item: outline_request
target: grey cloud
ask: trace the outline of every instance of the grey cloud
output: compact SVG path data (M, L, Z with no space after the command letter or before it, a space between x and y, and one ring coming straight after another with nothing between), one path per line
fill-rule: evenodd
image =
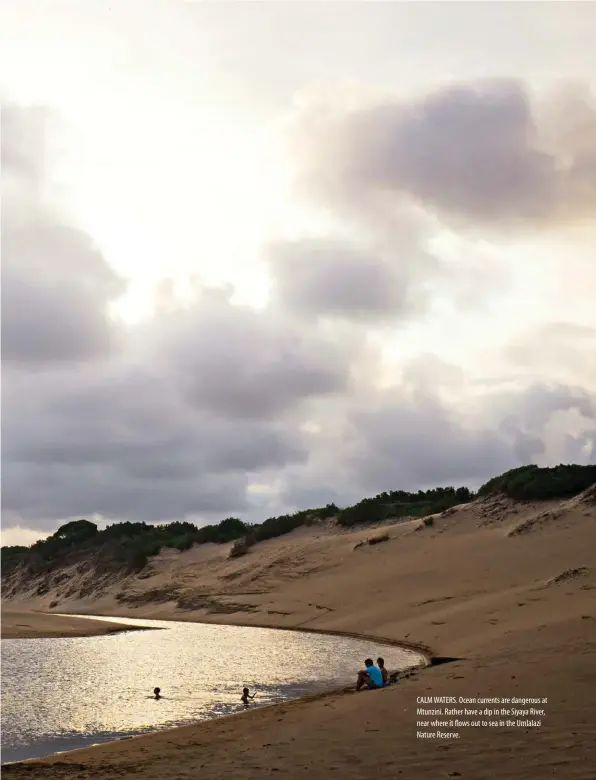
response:
M517 458L521 464L526 464L535 463L537 459L545 453L546 448L544 442L540 438L526 434L520 431L515 431L514 438L513 450Z
M564 438L564 449L563 454L564 462L568 462L573 463L577 462L596 463L596 426L576 436L567 433Z
M478 404L442 400L442 390L456 391L462 382L458 371L431 355L413 362L406 370L404 384L380 392L363 385L359 393L319 398L302 414L298 408L270 420L229 417L191 406L175 375L156 363L97 365L84 371L45 371L34 385L22 374L10 376L4 387L3 496L7 517L26 517L39 528L54 529L55 519L95 513L114 518L164 520L188 516L214 520L233 512L257 521L264 515L333 501L342 506L384 489L428 487L448 483L475 486L498 473L524 462L558 462L573 455L573 460L588 462L596 457L593 422L574 435L562 419L556 451L544 447L558 413L573 408L595 417L589 391L561 386L534 385L507 392L491 388ZM248 492L249 476L270 487L253 501ZM303 431L307 421L315 425L311 432Z
M109 270L102 258L84 233L49 222L13 229L8 225L2 225L2 354L5 361L24 365L55 361L88 359L109 354L117 345L117 332L107 319L106 308L109 300L122 291L121 282Z
M27 518L27 526L46 531L53 531L62 518L91 516L93 507L103 508L97 514L108 519L123 519L148 522L193 517L222 519L229 513L242 512L247 509L245 475L239 473L195 475L191 486L177 478L169 479L134 479L131 475L118 470L120 464L116 461L95 467L81 463L76 469L69 465L57 463L39 465L10 462L4 470L4 500L8 507L14 507L15 515ZM35 492L31 491L31 484L35 484Z
M489 413L498 423L498 431L513 442L514 452L520 463L537 463L544 465L550 462L549 442L554 436L557 450L557 462L592 462L596 456L593 439L590 435L596 416L596 393L586 388L558 383L534 383L521 390L512 390L502 393L497 391L492 397ZM570 412L575 412L583 422L583 431L574 437L568 430Z
M322 396L346 391L349 385L350 355L332 340L309 328L297 328L287 322L281 314L268 310L259 313L247 307L233 305L222 298L206 295L191 309L164 317L155 323L155 348L162 357L167 370L178 374L189 402L195 407L233 418L269 418L282 413L310 397Z
M325 496L339 505L347 505L366 495L390 489L416 489L448 484L477 487L489 478L510 468L529 463L552 465L561 462L590 463L596 460L596 439L589 391L581 388L535 384L505 391L487 386L483 396L453 401L453 392L464 389L458 369L431 355L415 361L404 370L404 383L375 393L370 390L361 396L343 399L341 410L346 424L335 436L309 440L310 459L306 464L291 464L285 471L280 500L294 508L307 508L315 495L318 503L326 503ZM564 415L571 408L589 413L581 432L572 434L569 420ZM322 481L328 490L313 492L312 485ZM452 401L441 397L444 389L451 391ZM326 414L321 410L320 424L325 429ZM331 452L342 454L332 459Z
M351 456L353 471L359 474L362 482L369 490L382 491L400 486L406 489L443 484L472 484L491 474L499 473L512 464L511 448L495 431L483 426L473 428L465 426L459 417L430 392L408 394L397 389L384 395L377 406L366 411L358 410L349 415L352 434L358 444L356 453Z
M310 111L295 127L295 146L301 162L300 181L304 191L345 206L373 202L389 210L412 198L446 218L498 225L545 224L562 219L593 218L596 208L596 103L590 93L557 95L550 104L550 114L533 104L524 84L511 80L487 80L472 84L454 84L410 101L391 100L341 112Z
M51 382L43 379L27 387L27 377L12 377L5 388L3 446L3 500L5 509L15 515L35 518L40 527L51 528L56 518L91 513L144 520L163 520L194 514L237 511L248 508L246 493L248 474L261 469L305 460L306 454L298 433L279 424L219 418L205 411L195 412L185 403L171 379L124 365L118 370L92 372L85 377L80 372L54 373Z
M570 445L571 436L562 429L560 433L564 441L555 457L563 460L573 452L576 462L588 462L596 456L596 451L589 449L596 411L596 398L583 388L535 384L504 394L497 390L486 395L476 411L441 401L427 383L425 391L418 387L415 391L396 388L383 395L376 406L364 412L359 410L350 416L353 433L363 444L355 459L355 464L370 486L380 490L397 483L414 486L453 483L473 485L505 470L526 463L546 464L553 453L547 453L546 440L552 432L550 428L557 413L575 409L588 420L586 430L577 437L574 448Z
M44 137L46 112L9 105L2 108L2 155L3 165L2 194L3 198L1 247L2 255L2 357L7 365L32 366L54 361L78 361L109 355L117 346L117 332L108 319L106 309L109 302L124 291L123 282L110 269L88 235L70 226L47 201L44 194Z
M303 239L272 244L268 253L269 266L274 280L273 295L290 310L306 316L340 318L363 322L382 319L401 319L422 310L425 302L421 279L432 263L431 258L419 247L401 246L385 253L380 247L361 247L345 242L320 239Z
M501 406L511 406L513 396L516 400L516 413L515 417L524 428L533 432L542 430L554 413L574 409L587 419L596 419L596 395L582 387L571 386L559 383L535 383L520 393L509 393L497 404Z

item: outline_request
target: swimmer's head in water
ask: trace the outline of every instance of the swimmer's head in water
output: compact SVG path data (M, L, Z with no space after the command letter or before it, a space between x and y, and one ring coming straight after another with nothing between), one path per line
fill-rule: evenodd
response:
M161 688L158 687L154 688L153 692L155 696L159 696L160 694L160 689Z

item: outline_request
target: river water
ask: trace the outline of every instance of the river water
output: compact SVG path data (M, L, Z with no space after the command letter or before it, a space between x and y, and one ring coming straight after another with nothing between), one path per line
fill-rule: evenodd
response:
M239 698L245 685L258 695L251 706L266 705L353 681L365 658L383 656L389 669L404 668L422 660L410 651L365 640L279 630L166 621L105 618L115 622L154 628L90 638L2 639L2 763L33 758L151 731L185 724L245 710ZM155 701L151 691L159 685L163 698Z

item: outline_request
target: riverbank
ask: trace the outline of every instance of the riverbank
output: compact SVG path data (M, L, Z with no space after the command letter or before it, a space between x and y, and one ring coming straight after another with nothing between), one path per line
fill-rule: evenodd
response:
M3 639L28 638L54 638L99 636L133 630L143 630L138 627L128 626L118 623L87 619L83 620L74 616L50 614L46 612L23 609L12 609L3 605L1 615L1 635Z
M135 777L144 780L189 780L196 777L247 780L270 772L281 778L393 778L420 780L451 777L512 780L541 780L552 776L567 780L592 780L596 761L596 741L591 694L596 678L594 671L594 649L588 653L573 621L562 621L539 635L532 631L481 659L472 658L429 668L382 692L334 693L299 700L260 710L91 748L24 765L3 766L6 777L58 780ZM418 697L430 695L443 696L503 695L505 690L509 696L541 695L549 699L548 717L542 729L483 729L463 731L461 741L424 741L416 739L415 714ZM528 652L519 652L522 638Z
M275 773L274 777L320 779L332 777L365 780L378 777L417 780L462 776L463 780L544 780L547 776L568 780L592 780L596 771L596 725L592 692L596 686L596 522L596 507L579 499L540 505L484 502L435 518L432 526L408 521L383 528L388 541L374 545L360 544L381 531L337 532L330 529L310 529L260 545L243 559L228 561L226 549L212 547L179 554L167 552L154 561L151 576L118 583L116 592L60 603L60 611L336 631L425 646L440 655L460 659L420 671L401 683L379 692L335 693L102 746L23 765L4 767L7 777L58 780L93 777L183 780L195 778L242 780ZM417 698L426 696L547 698L541 727L468 728L461 731L459 739L417 739ZM156 595L180 594L182 585L196 595L199 608L182 612L174 598L156 603ZM48 608L42 600L30 600L40 608Z

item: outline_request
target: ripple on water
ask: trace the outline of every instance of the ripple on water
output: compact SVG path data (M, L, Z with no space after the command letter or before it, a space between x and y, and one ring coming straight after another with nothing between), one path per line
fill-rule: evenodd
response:
M87 746L92 744L242 711L240 696L244 685L257 692L254 704L267 705L352 680L365 657L383 655L389 668L403 668L418 662L420 657L410 651L369 641L334 636L256 628L178 622L108 618L110 621L166 629L81 638L2 640L2 761L9 762ZM157 701L150 696L155 685L161 687L163 698Z

